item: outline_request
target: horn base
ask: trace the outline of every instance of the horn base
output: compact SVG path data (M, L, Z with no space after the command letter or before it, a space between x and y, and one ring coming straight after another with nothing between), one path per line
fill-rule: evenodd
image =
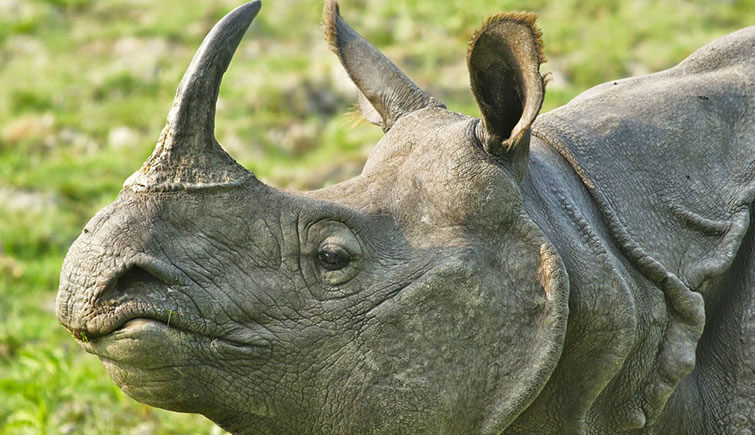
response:
M189 154L175 151L184 149L180 146L175 145L188 138L173 137L171 127L167 126L163 131L154 152L139 170L130 176L124 183L124 187L137 192L154 191L179 191L213 189L237 186L254 177L253 173L239 164L219 146L214 139L207 141L200 152Z

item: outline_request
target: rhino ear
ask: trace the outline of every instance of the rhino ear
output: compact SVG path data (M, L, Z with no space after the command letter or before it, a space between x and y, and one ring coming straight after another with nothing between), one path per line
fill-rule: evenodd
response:
M360 98L360 108L367 119L371 122L381 125L384 131L388 131L398 118L405 114L427 107L445 107L442 103L424 92L377 49L348 25L340 16L337 0L327 0L324 7L323 24L326 38L332 49L338 56L342 64L364 98Z
M535 25L536 15L529 13L503 13L492 16L479 27L470 41L467 60L470 77L471 88L482 115L482 121L476 133L480 142L488 153L507 161L518 180L523 177L527 167L530 132L530 128L541 108L544 96L545 82L538 69L543 61L541 33Z

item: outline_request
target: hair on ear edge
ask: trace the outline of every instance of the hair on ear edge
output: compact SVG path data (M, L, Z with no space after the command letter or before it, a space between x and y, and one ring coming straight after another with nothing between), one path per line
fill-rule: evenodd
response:
M547 62L543 49L542 32L536 23L537 15L533 12L519 11L517 12L505 12L497 13L487 18L475 31L469 41L468 45L467 56L471 56L472 50L474 44L482 34L491 27L501 24L508 23L523 25L527 27L531 33L535 45L539 63L543 63Z
M552 72L549 71L542 75L543 87L544 91L547 86L553 80L553 76Z
M322 24L325 39L331 51L340 57L340 53L337 46L337 21L340 15L340 8L337 0L327 0L324 2L321 25ZM367 120L362 111L358 103L355 103L349 110L345 112L346 121L354 128L358 126Z
M336 41L337 37L337 21L340 14L340 8L337 0L326 0L324 3L322 17L322 23L325 39L328 44L330 49L337 54L339 55Z
M364 115L358 103L354 103L350 108L345 114L347 122L351 124L351 128L355 128L362 124L362 123L367 122L367 118Z

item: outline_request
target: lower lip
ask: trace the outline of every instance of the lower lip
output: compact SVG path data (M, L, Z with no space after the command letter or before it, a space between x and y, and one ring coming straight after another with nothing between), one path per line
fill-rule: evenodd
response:
M179 331L171 328L155 320L139 318L131 320L112 332L104 336L84 342L78 342L88 352L99 356L117 360L132 353L147 351L160 347L161 343L166 344L174 336L183 334Z
M148 319L141 318L130 320L120 327L112 332L111 334L114 334L116 338L120 338L123 336L137 334L146 330L162 326L160 322L154 320Z
M130 320L120 327L109 334L80 344L87 352L112 361L145 367L166 365L166 361L182 358L177 354L190 341L206 341L212 350L221 354L227 359L251 359L269 356L270 348L267 342L255 344L242 345L216 338L196 336L192 333L170 327L159 321L143 318Z

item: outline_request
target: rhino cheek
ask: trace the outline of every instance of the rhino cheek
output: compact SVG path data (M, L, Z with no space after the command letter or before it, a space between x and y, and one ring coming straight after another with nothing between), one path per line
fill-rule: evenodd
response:
M470 420L482 406L472 393L485 389L484 377L469 374L488 370L474 355L479 355L486 332L474 327L487 310L474 308L487 297L474 273L460 263L437 268L402 290L395 296L372 309L365 317L363 330L350 349L351 354L338 359L338 364L329 368L331 381L332 394L340 396L335 401L349 403L352 429L357 431L366 427L380 428L389 432L410 431L449 432L470 430ZM337 373L352 373L347 377L339 377Z

